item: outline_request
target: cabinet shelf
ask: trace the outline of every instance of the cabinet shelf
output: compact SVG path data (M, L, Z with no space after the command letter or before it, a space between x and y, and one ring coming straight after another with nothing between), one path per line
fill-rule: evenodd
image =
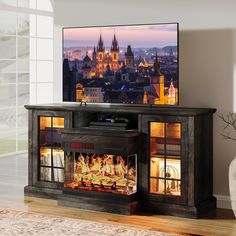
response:
M43 129L39 129L39 131L44 131L45 132L57 130L55 131L63 131L64 128L60 127L46 127Z
M168 138L152 137L151 135L150 139L155 140L156 143L165 144L163 143L175 145L180 145L181 143L181 139L179 138Z
M160 177L150 176L150 178L155 179L159 179L165 181L163 180L168 180L181 181L181 179L169 178L165 177L167 178Z
M172 194L164 193L165 192L161 193L157 192L157 193L152 192L152 193L149 194L153 197L153 200L156 199L157 195L158 196L162 197L165 196L165 198L172 199L180 199L181 197L181 195L177 195L173 194L172 196Z
M47 168L60 169L64 169L64 167L57 167L53 166L52 168L52 166L40 165L38 166Z
M162 154L158 154L160 153L150 155L151 160L153 158L160 158L173 159L177 159L177 160L181 159L180 153L179 155L175 155L171 154L171 155L168 154L163 152Z
M166 151L162 150L164 151L160 151L153 153L151 153L150 157L156 156L160 155L168 157L166 156L177 156L175 157L180 156L181 156L181 152L179 151Z

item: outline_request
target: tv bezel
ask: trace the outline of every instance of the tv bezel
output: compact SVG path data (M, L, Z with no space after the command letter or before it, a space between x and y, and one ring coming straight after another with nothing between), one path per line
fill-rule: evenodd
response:
M123 106L133 106L142 107L140 106L147 107L160 107L158 106L165 107L176 107L180 105L180 89L179 84L180 86L179 79L179 57L180 59L179 52L179 23L177 22L166 22L164 23L138 23L128 24L108 25L103 25L83 26L62 27L62 82L62 102L67 103L80 103L82 102L64 101L63 98L64 97L63 90L63 70L64 50L64 31L65 29L82 28L96 28L115 27L138 26L157 25L165 25L176 24L177 28L177 72L178 78L177 82L178 94L178 99L177 103L172 105L170 104L147 104L127 103L105 103L107 102L100 103L86 102L86 104L96 105L101 106L107 105L108 106L112 105Z

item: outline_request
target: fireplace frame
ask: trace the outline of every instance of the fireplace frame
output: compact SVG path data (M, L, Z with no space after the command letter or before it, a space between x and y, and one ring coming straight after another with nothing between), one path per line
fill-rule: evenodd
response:
M139 138L139 132L124 130L112 130L100 129L85 127L80 128L64 129L62 136L62 147L65 152L70 152L73 156L75 152L85 153L102 154L119 155L126 157L129 155L135 154L139 156L139 152L138 148L140 139ZM101 210L116 213L129 215L135 212L138 205L138 199L137 195L138 189L134 193L129 195L117 194L106 192L93 191L77 189L73 189L66 187L62 187L62 194L58 200L58 205L77 207L85 209ZM138 176L139 171L137 167L136 172L136 176ZM138 188L138 179L137 177L137 188Z

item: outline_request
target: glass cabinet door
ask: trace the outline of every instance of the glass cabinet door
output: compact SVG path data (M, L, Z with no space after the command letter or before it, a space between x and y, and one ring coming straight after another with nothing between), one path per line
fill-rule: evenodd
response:
M181 123L149 122L150 145L149 149L150 159L150 168L149 189L150 193L154 194L174 196L181 196Z
M60 182L64 182L64 152L61 148L61 133L64 128L64 117L60 117L40 116L39 119L39 159L40 157L39 164L39 181Z

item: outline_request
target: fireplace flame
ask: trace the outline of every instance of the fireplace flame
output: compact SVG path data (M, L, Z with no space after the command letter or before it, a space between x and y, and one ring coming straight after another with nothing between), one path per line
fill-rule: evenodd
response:
M127 164L122 156L110 155L103 155L103 156L95 154L85 154L79 153L78 159L74 163L74 174L72 183L65 184L65 187L83 189L112 192L118 193L127 194L133 193L136 189L136 171L134 165Z

